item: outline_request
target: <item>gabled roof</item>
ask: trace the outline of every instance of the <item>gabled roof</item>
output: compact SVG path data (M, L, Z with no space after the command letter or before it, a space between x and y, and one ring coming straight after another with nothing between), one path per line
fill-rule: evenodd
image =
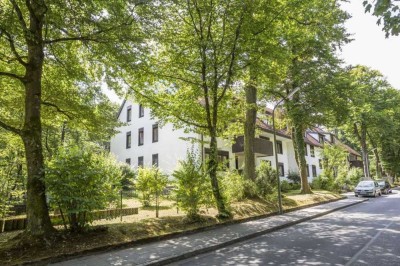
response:
M127 100L125 99L124 99L118 111L117 115L117 119L118 119L120 115Z
M361 156L361 154L356 151L349 146L343 143L335 137L335 143L340 146L344 148L346 150L351 154L358 156Z
M310 132L306 132L304 139L305 143L309 144L310 145L320 147L322 148L323 146L323 144L321 143L310 134L308 133Z
M267 124L263 121L261 119L257 118L257 122L256 123L259 128L264 131L269 133L273 133L274 132L272 126ZM290 133L284 130L277 130L276 133L276 135L286 138L291 139Z
M308 133L313 132L317 133L321 135L324 135L324 141L328 143L333 145L336 144L342 147L349 153L357 156L361 156L360 153L359 153L349 146L341 142L333 133L325 131L323 129L316 127L314 127L314 128L307 131ZM334 142L329 141L325 136L325 134L331 134L334 140ZM318 140L317 142L319 143Z

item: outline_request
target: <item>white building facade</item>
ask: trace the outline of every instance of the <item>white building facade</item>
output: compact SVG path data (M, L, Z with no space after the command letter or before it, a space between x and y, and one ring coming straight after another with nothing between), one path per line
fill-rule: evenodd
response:
M125 162L133 167L157 165L164 173L171 175L178 166L180 161L185 159L188 151L193 150L201 154L202 159L206 159L208 150L207 144L207 138L195 133L188 133L181 129L174 129L173 125L169 123L161 126L155 117L151 117L150 110L137 103L125 100L118 113L118 120L126 124L116 130L120 132L111 138L110 147L110 152L114 154L119 161ZM322 160L320 153L325 141L332 141L328 137L320 132L308 131L305 136L307 169L309 181L322 173ZM277 131L278 161L280 176L285 177L291 172L298 172L293 145L290 135L283 131ZM274 167L275 163L273 139L273 132L271 126L264 122L258 121L258 127L261 133L255 138L256 166L262 161L266 161ZM228 162L229 168L240 170L244 167L244 158L243 135L233 141L218 139L218 149L219 159Z

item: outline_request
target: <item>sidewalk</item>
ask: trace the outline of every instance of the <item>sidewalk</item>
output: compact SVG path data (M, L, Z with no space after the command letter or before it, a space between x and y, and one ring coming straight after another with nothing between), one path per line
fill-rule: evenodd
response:
M229 225L193 234L143 245L141 245L130 248L103 253L100 253L53 264L52 265L66 266L81 265L93 266L114 265L162 265L198 255L261 235L267 233L274 231L321 216L325 215L334 211L341 209L366 201L368 199L361 199L350 198L341 200L279 215L242 223Z

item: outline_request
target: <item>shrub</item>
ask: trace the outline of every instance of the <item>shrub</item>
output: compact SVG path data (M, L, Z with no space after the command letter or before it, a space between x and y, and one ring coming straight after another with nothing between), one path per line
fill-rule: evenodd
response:
M331 191L338 191L339 189L338 185L337 184L333 178L322 175L319 176L314 178L313 179L311 185L312 189L319 189Z
M338 176L335 181L336 185L339 189L348 190L352 190L354 187L359 181L363 175L363 173L361 169L357 168L350 168L349 170L345 169L345 170L339 172Z
M290 184L288 181L284 180L281 182L281 191L283 192L287 192L291 190L292 188L291 182Z
M271 195L277 191L277 172L267 163L263 161L262 161L257 169L256 174L256 178L255 183L257 190L257 195L262 198L269 198L270 196Z
M71 231L80 231L89 223L93 222L92 211L103 209L107 207L118 198L118 194L122 174L120 166L113 158L103 153L93 151L93 147L72 147L61 149L57 155L48 163L46 170L46 183L51 205L60 209L63 215L67 215Z
M134 182L136 175L135 171L128 165L127 164L123 164L122 166L121 164L121 169L122 173L121 182L122 189L125 191L132 190L134 186Z
M240 175L237 171L229 171L223 173L224 175L221 179L221 183L222 189L225 199L229 202L239 201L245 198L245 184L244 177Z
M301 182L300 177L298 173L299 172L290 171L287 177L287 179L288 179L292 182L290 183L296 184L300 184Z
M173 175L175 179L177 189L176 190L176 194L178 201L178 206L184 210L190 220L198 220L200 207L205 204L207 199L212 198L211 191L211 187L210 183L207 179L207 175L203 172L202 164L197 155L193 152L188 152L187 157L185 161L180 161L180 165L178 169L174 171Z
M291 190L300 190L301 186L301 184L297 183L291 183Z
M254 181L247 179L245 179L243 184L244 186L244 197L250 199L259 197L258 196L258 191L256 183Z
M347 178L349 185L353 186L353 187L357 185L358 181L359 182L363 175L363 173L362 169L358 168L351 168L348 172L346 178L347 176Z
M138 170L137 179L135 183L135 187L140 193L140 200L144 207L148 207L151 206L151 201L155 200L156 213L156 217L158 217L159 205L159 200L163 190L165 189L168 183L168 177L160 172L160 170L154 166L150 168L146 168L140 167Z

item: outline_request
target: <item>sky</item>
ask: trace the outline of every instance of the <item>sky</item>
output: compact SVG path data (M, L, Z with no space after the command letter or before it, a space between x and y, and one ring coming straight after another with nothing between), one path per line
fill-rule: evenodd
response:
M345 61L348 64L354 65L359 64L365 65L381 72L388 80L394 88L400 89L400 37L398 36L386 38L382 28L376 24L377 18L373 16L369 13L365 14L363 9L362 0L350 0L350 3L343 3L342 8L352 15L352 18L347 21L346 26L348 32L354 34L352 37L355 40L350 43L345 45L342 50L341 56Z
M352 17L347 21L345 25L349 33L351 33L354 40L350 43L343 46L340 56L344 60L347 65L355 65L359 64L367 66L373 69L378 70L385 76L394 88L400 89L400 36L386 38L382 28L376 24L377 18L368 13L366 14L361 0L351 0L347 3L343 3L342 6ZM113 92L104 88L107 94L114 102L121 103L122 99L118 98Z

